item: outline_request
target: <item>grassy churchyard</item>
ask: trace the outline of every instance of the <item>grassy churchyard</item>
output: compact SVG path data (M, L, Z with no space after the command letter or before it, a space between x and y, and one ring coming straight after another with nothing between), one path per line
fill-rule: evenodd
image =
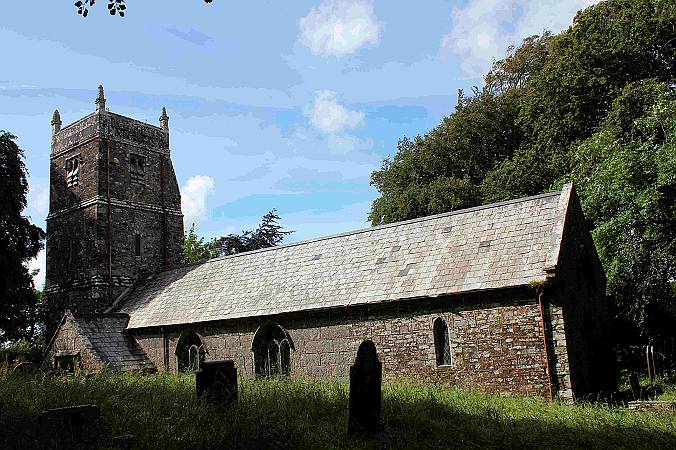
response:
M345 382L276 379L239 381L239 403L222 412L195 397L194 375L145 375L101 373L89 376L21 376L0 373L0 448L34 448L37 444L37 417L43 409L94 403L100 407L106 432L101 441L104 447L112 436L128 433L136 436L138 448L273 448L277 449L390 448L676 448L676 414L630 412L623 408L604 405L579 404L573 406L524 397L507 397L400 381L383 383L383 415L386 429L372 438L356 438L348 436L346 428L349 387ZM674 397L674 391L667 391L665 397Z

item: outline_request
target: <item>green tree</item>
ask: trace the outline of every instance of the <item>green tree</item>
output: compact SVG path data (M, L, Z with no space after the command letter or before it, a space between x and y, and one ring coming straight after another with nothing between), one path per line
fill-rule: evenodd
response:
M27 267L28 262L43 248L44 231L30 223L29 219L21 215L26 205L26 198L28 191L27 173L23 160L23 152L15 141L16 137L8 132L0 131L0 346L10 341L21 339L34 340L36 330L36 312L39 308L39 298L34 288L32 276Z
M186 263L202 262L218 256L235 254L275 246L281 243L285 237L294 232L285 230L277 221L281 219L274 209L264 215L257 229L243 231L239 234L232 234L218 238L214 238L207 242L195 234L194 223L184 237L184 259Z
M573 163L575 168L569 177L576 182L581 196L586 217L594 224L593 236L607 275L607 291L615 310L618 329L617 338L623 341L621 347L627 348L629 344L648 341L663 342L676 336L676 296L672 286L676 276L676 95L668 85L653 79L627 85L615 100L609 113L600 130L582 143L575 151Z
M577 13L572 28L552 38L550 45L550 56L544 65L529 78L517 120L525 135L524 145L510 158L505 160L487 175L482 185L482 194L485 202L536 194L550 188L556 180L571 170L571 153L577 145L598 130L616 98L627 84L644 79L652 78L667 82L674 82L676 72L676 40L673 35L676 24L676 9L673 0L607 0Z
M256 230L242 231L240 235L234 234L219 238L215 241L222 255L229 255L271 247L280 244L287 235L293 233L293 231L285 231L277 221L281 219L276 213L275 208L264 215L260 224Z
M429 133L412 139L404 138L399 141L396 156L384 161L380 170L373 172L371 182L382 194L373 203L369 218L374 225L407 219L475 205L481 202L478 186L486 174L496 162L512 154L520 144L522 135L515 123L517 113L518 95L495 95L489 92L477 92L471 97L464 97L461 91L455 112Z
M195 224L193 223L189 231L184 234L184 262L188 264L199 262L219 256L220 252L218 247L215 242L215 238L207 242L206 243L204 237L198 237L195 231Z
M517 121L523 96L529 79L545 65L550 55L549 49L551 34L545 33L541 36L527 37L519 48L511 48L507 57L495 63L491 71L486 75L484 89L474 88L472 96L466 97L461 90L454 113L443 119L442 123L425 135L410 139L405 137L399 141L395 156L384 161L381 168L372 174L371 182L382 194L373 203L369 218L374 225L403 220L478 205L484 202L480 186L487 175L497 164L513 155L524 143L524 135Z

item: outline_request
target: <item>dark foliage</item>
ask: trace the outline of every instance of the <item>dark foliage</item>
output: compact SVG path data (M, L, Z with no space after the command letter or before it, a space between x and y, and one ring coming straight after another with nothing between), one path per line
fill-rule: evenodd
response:
M221 255L229 255L271 247L277 245L283 241L284 237L294 232L292 231L285 231L281 225L277 222L280 218L274 209L263 216L261 223L257 229L252 231L243 231L240 235L232 234L215 240Z
M28 191L28 185L25 166L23 162L23 152L15 142L16 137L6 131L0 131L0 345L12 340L23 339L33 340L38 330L37 321L40 299L33 286L32 276L26 265L43 247L44 231L30 223L29 219L20 214L26 206L26 198Z
M263 216L261 223L257 229L243 231L239 234L231 234L205 242L204 238L199 238L194 231L194 224L184 238L184 254L186 263L201 262L218 256L229 255L271 247L280 244L287 235L294 231L285 231L282 226L278 224L279 217L274 209Z
M111 15L119 15L120 17L124 17L126 12L126 5L125 0L108 0L108 10ZM88 7L94 6L96 0L77 0L74 4L78 11L78 14L82 15L83 17L87 17L89 13ZM204 0L206 4L212 3L213 0Z

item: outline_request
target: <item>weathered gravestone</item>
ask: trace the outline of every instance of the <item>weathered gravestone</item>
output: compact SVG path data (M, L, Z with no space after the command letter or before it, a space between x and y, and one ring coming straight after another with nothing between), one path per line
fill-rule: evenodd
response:
M102 427L99 406L91 405L78 406L45 410L40 414L39 421L41 446L45 449L85 449L98 448L102 437Z
M224 360L222 361L205 361L201 363L201 367L195 372L196 380L196 392L198 397L203 397L210 402L215 404L220 407L225 407L238 401L237 372L233 360Z
M381 390L382 376L382 365L377 356L376 348L373 342L369 340L364 340L359 347L354 365L350 367L350 389L348 423L348 434L368 434L377 432L381 426L382 396Z
M137 440L135 435L129 434L125 434L117 436L112 438L112 448L118 450L130 450L134 448Z
M13 370L13 374L26 375L34 375L38 374L40 370L38 365L32 362L22 362L15 366Z
M632 397L634 400L642 398L641 397L641 389L638 377L636 373L632 371L629 377L629 380Z

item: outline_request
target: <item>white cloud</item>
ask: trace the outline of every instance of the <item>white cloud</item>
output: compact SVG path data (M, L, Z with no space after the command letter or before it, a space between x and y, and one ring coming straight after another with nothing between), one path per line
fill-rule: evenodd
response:
M337 102L337 93L329 90L315 91L315 97L312 105L306 111L312 125L319 130L330 133L334 133L342 130L354 128L362 124L364 117L364 112L350 110Z
M37 269L38 270L37 274L33 277L33 281L36 289L42 290L45 282L46 260L46 253L44 249L42 249L35 258L29 261L28 265L29 273Z
M600 0L530 0L526 1L514 0L471 0L462 7L454 9L452 15L452 31L442 39L442 51L457 55L460 59L460 66L464 73L471 76L481 76L490 69L493 59L502 59L506 54L507 48L511 45L519 45L523 38L541 33L545 29L557 33L572 25L576 12L598 2Z
M367 152L373 150L373 143L372 139L363 139L347 134L340 134L336 135L330 135L327 144L329 152L333 154L349 154L356 151Z
M185 185L181 187L181 205L184 216L184 225L187 230L193 223L198 224L205 219L207 215L206 198L214 189L215 184L213 178L205 175L199 175L189 178Z
M299 26L301 30L300 42L311 49L312 53L326 55L343 55L352 53L367 43L377 45L380 39L380 35L383 25L374 14L372 0L325 0L317 7L313 7L306 17L299 19Z

